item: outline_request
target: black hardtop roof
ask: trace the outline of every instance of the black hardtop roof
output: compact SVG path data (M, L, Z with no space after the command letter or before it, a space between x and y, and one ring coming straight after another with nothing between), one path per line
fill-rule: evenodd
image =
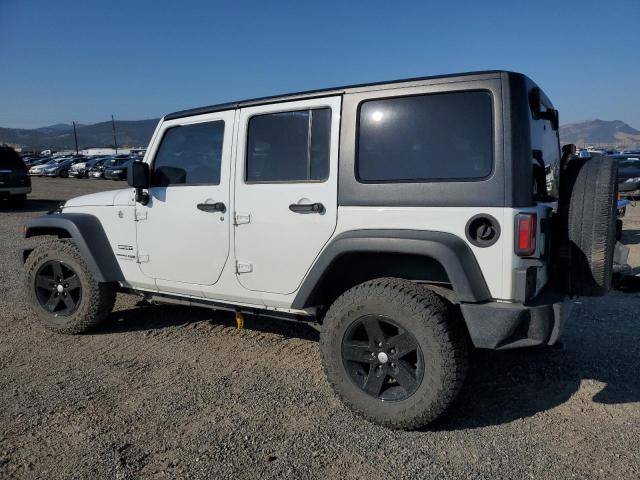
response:
M479 71L402 79L370 83L359 84L298 92L230 102L184 110L171 113L163 117L164 120L168 120L197 115L245 107L291 100L295 100L347 93L352 90L362 89L368 87L373 87L416 82L434 80L447 80L452 82L470 79L467 77L492 77L496 78L502 74L519 75L523 75L518 73L501 70L487 70L485 71Z

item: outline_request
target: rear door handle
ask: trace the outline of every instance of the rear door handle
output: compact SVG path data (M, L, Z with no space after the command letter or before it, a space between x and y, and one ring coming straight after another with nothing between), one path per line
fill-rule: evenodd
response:
M226 207L224 203L220 202L215 202L217 203L201 203L197 204L197 208L200 210L207 212L220 212L224 213L226 211Z
M289 208L292 212L297 213L305 214L310 213L324 213L325 209L323 203L312 203L310 204L293 204L289 205Z

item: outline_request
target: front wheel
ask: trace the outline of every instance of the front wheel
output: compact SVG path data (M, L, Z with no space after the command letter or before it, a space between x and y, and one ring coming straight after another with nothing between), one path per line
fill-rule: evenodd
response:
M31 308L44 325L51 329L62 333L73 334L81 333L91 329L103 321L111 311L115 302L116 292L115 285L97 282L75 244L68 240L52 240L44 243L34 249L27 259L25 266L24 287Z
M393 428L414 429L432 422L449 406L461 388L466 373L468 349L461 319L445 300L429 290L406 280L391 278L383 278L370 281L352 288L339 297L330 308L324 320L320 343L321 353L325 372L332 387L345 404L357 413L376 423Z

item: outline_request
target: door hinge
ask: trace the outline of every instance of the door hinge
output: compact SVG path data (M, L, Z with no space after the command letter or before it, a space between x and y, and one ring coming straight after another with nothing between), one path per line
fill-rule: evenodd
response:
M236 272L239 274L244 273L248 273L252 272L252 264L247 262L244 262L236 261Z
M137 263L148 263L149 261L149 255L140 255L140 253L137 257Z
M235 215L234 220L234 224L237 225L243 224L247 224L251 222L251 214L244 214L236 212Z
M145 220L147 219L147 211L145 208L144 210L140 209L136 209L135 212L135 219L136 221Z

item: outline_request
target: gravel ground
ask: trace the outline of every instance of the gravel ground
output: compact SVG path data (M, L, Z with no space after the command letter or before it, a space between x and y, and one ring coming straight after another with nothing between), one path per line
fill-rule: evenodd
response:
M640 478L640 333L638 326L640 294L615 292L604 298L579 300L565 334L564 348L508 352L474 351L469 378L457 402L438 423L420 432L389 431L356 418L332 396L321 371L316 332L306 326L248 317L245 330L236 332L231 315L196 309L136 306L137 297L119 295L115 313L100 330L81 336L61 336L45 330L27 310L20 291L18 253L24 242L20 229L25 220L53 208L59 201L84 193L123 186L113 181L37 178L28 204L19 211L0 206L0 329L0 478L39 478L299 478ZM640 209L629 209L625 242L640 243Z

